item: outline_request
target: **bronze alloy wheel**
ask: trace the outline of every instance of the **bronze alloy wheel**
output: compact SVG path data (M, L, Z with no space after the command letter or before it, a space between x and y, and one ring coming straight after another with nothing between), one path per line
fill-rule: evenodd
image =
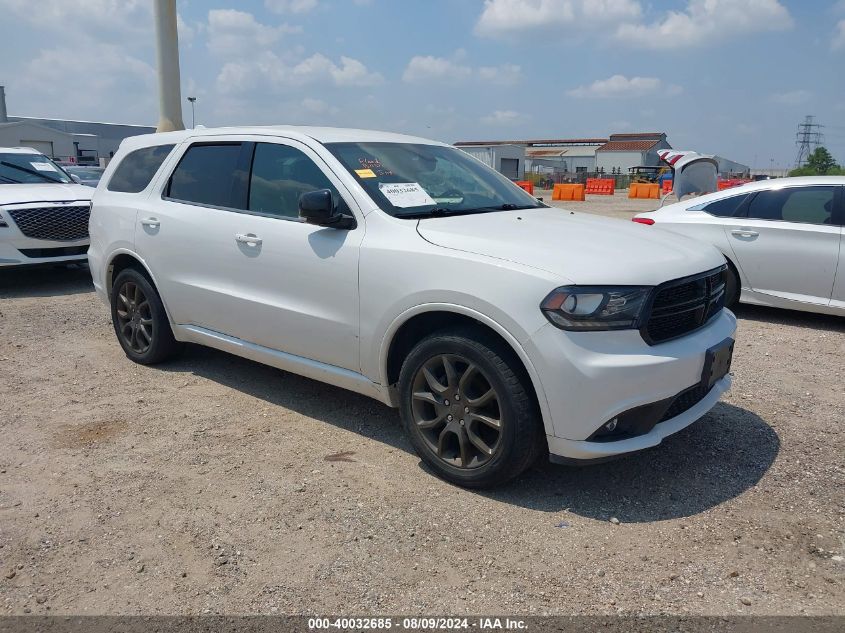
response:
M118 289L116 309L118 332L127 347L138 354L144 354L152 345L155 334L153 324L153 317L150 302L139 285L133 281L126 280Z
M458 354L441 354L431 358L420 367L413 379L411 408L414 422L427 446L443 462L462 469L472 469L484 465L496 455L502 443L502 416L499 396L488 378L478 365Z

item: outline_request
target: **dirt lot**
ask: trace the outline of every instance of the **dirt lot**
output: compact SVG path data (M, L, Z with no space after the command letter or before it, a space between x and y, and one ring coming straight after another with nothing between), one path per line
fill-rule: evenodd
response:
M211 350L191 346L179 361L151 369L129 363L115 341L106 311L93 294L87 269L0 272L0 613L228 613L503 613L844 614L845 606L845 319L741 307L733 389L707 417L652 450L611 463L579 469L541 464L505 489L484 493L464 491L434 478L411 452L394 411L363 397ZM654 203L617 197L573 206L621 218Z

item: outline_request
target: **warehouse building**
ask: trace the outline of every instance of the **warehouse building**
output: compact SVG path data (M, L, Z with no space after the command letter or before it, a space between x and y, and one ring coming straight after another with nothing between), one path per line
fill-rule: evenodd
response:
M155 127L147 126L54 119L7 115L4 88L0 85L0 147L31 147L56 160L85 164L105 164L113 156L122 140L127 137L155 132Z
M719 176L726 179L733 178L750 178L751 170L750 166L739 163L717 155L713 157L717 162L717 167Z
M611 134L608 141L596 150L596 171L608 174L628 174L632 168L643 166L657 166L661 163L657 151L663 149L671 149L666 133L657 132L655 133L635 133Z
M454 145L475 156L510 178L521 179L525 173L551 174L582 173L590 173L595 171L595 153L597 148L607 142L607 138L549 139L490 141L458 141ZM516 172L514 163L509 162L520 158L522 162L518 177L509 175ZM494 165L496 157L505 158L505 171Z
M512 180L523 180L525 172L525 161L526 157L525 146L517 142L508 142L471 142L455 143L459 148Z

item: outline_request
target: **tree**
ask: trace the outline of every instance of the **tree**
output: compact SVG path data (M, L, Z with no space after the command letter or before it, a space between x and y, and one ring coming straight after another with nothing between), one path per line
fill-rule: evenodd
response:
M789 176L795 176L830 175L841 175L845 174L845 170L837 164L835 160L828 150L824 147L820 146L813 151L809 156L807 160L807 164L803 167L790 171Z

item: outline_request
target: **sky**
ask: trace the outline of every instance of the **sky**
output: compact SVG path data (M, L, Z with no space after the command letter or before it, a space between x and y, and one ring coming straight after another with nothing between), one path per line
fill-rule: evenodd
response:
M845 0L243 0L177 0L183 99L196 95L196 122L206 126L252 124L298 124L372 128L414 134L445 141L544 138L603 137L615 132L665 131L673 148L713 153L759 168L791 166L796 156L795 133L805 115L814 115L824 127L825 145L845 164ZM152 0L0 0L0 85L6 86L8 114L154 125L158 119ZM191 126L190 105L185 101L184 121Z

